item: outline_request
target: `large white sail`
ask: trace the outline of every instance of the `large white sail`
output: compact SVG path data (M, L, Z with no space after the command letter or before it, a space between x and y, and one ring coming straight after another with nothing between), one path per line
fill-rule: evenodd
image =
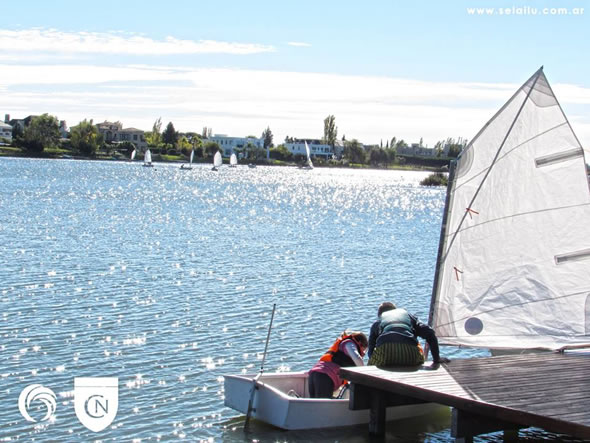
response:
M556 349L590 344L590 194L584 152L557 100L541 67L484 127L461 154L450 178L430 315L430 321L442 344L459 345L497 349L526 348Z

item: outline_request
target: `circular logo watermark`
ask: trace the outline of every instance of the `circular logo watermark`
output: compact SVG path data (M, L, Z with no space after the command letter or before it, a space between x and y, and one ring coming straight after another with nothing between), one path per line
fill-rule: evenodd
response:
M52 390L39 384L31 384L24 388L19 396L18 403L19 409L22 415L27 421L36 422L37 420L30 415L28 411L31 404L35 401L39 401L43 403L47 409L45 416L40 421L45 421L51 419L55 412L56 408L56 396Z

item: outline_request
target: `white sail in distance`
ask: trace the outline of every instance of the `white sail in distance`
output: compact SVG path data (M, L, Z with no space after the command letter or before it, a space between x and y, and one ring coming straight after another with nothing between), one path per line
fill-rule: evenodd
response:
M222 164L222 157L220 152L218 151L217 151L214 156L213 165L214 163L214 168L218 169Z
M590 247L590 193L584 152L553 92L541 67L514 95L484 127L463 151L450 175L429 320L442 344L499 349L556 349L590 345Z
M309 168L313 168L313 164L311 159L310 150L308 145L306 141L305 140L305 145L307 160L307 165Z

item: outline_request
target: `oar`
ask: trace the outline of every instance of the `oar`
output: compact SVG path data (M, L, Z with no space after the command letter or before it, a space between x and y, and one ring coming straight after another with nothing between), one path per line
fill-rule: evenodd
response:
M249 425L250 416L253 409L253 402L255 394L257 387L258 380L261 376L264 370L264 365L268 347L274 316L276 305L277 304L273 304L273 307L269 326L267 335L266 342L261 365L259 372L253 380L253 384L251 394L249 400L247 413L245 422L244 429L247 429Z

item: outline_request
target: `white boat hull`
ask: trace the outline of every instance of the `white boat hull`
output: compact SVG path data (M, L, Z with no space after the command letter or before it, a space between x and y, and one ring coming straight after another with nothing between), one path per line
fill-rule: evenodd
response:
M349 426L369 423L369 410L355 411L349 410L349 398L337 399L316 399L308 398L307 381L307 372L292 372L290 373L270 373L264 374L258 379L257 388L253 399L251 417L282 429L293 430L314 429ZM256 375L224 375L225 405L247 415L250 397L254 385L253 380ZM391 407L387 409L387 420L396 420L424 415L434 412L446 407L437 404L425 403L423 404ZM290 391L296 393L299 397L288 395Z

